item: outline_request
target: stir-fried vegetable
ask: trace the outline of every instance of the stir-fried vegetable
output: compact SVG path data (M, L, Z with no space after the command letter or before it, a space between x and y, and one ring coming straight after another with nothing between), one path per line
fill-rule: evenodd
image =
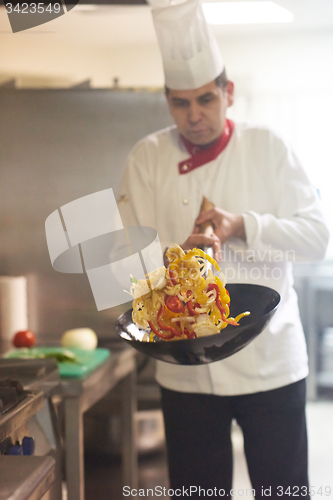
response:
M236 326L241 318L250 314L249 312L242 313L235 318L229 317L230 296L224 285L225 280L216 261L199 249L192 249L186 253L176 244L168 249L167 254L170 263L169 268L161 267L148 275L146 280L138 280L131 278L132 285L130 291L133 298L133 320L138 327L151 331L147 339L153 341L154 335L166 340L200 337L218 333L229 324ZM206 274L206 261L210 262L215 268L215 276L210 268Z

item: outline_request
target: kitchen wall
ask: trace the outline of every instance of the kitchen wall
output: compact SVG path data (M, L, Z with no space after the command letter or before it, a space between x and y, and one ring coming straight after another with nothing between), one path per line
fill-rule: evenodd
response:
M320 189L333 233L333 200L331 193L333 154L331 146L331 117L333 113L333 68L330 62L333 51L333 33L328 29L296 29L273 26L242 26L214 28L230 77L236 83L236 103L230 110L230 117L258 120L269 123L291 139L313 182ZM50 23L24 32L12 34L4 9L0 6L0 84L14 77L18 87L67 88L86 80L95 88L110 88L117 77L120 87L163 87L162 65L148 8L139 6L80 12L72 11ZM113 130L105 115L100 122L91 105L87 107L81 103L76 134L82 130L84 138L88 134L83 125L88 122L109 132L113 142L108 143L109 151L116 150L114 164L117 169L113 182L119 183L120 169L132 144L147 132L169 121L166 109L161 107L160 122L139 122L126 111L129 125L135 133L118 144L119 126L116 122ZM78 171L84 166L86 177L81 177L91 191L99 189L97 182L86 167L93 158L94 150L83 158L83 163L77 162L74 156L79 153L78 143L73 140L64 145L60 153L49 158L43 146L42 161L52 169L53 194L50 187L44 190L49 203L55 192L68 202L68 184L64 183L60 191L54 172ZM0 174L12 183L20 177L21 187L17 195L23 198L25 183L34 175L22 170L23 156L20 169L11 164L12 174L8 170L8 162L3 160L4 148L0 153ZM61 109L55 105L45 109L45 115L53 125L54 142L61 140L67 129L60 126ZM8 109L8 100L6 109L2 103L2 125L5 129L7 117L19 119L18 109L23 112L20 102L16 101L17 108ZM34 136L34 124L26 113L25 122L28 133L21 132L25 147L29 149L29 138ZM59 331L63 325L59 323L58 307L53 310L51 331ZM112 165L112 158L104 157L98 167L105 173L107 163ZM47 314L36 330L46 332L49 320ZM145 106L146 92L135 96ZM32 190L37 195L37 185L44 178L36 176L37 182ZM108 328L108 321L102 320L102 330ZM44 174L46 185L51 186L50 179ZM159 94L159 106L163 106L163 96ZM82 309L80 303L77 308L79 320ZM102 143L107 145L106 134L102 135ZM327 257L333 258L332 246ZM10 267L2 272L15 272ZM117 97L118 104L125 104ZM32 166L34 156L29 159ZM73 97L72 106L77 101ZM63 275L59 280L67 280Z
M230 76L236 83L236 102L230 113L231 117L258 120L270 124L291 140L312 181L319 189L328 214L329 221L333 221L333 200L330 193L332 178L333 151L330 146L331 118L333 111L333 67L330 63L333 50L333 32L328 28L300 28L296 22L295 27L282 25L252 26L218 26L214 30ZM25 32L12 35L4 10L0 8L0 82L15 76L18 87L67 87L89 79L92 87L111 87L115 77L121 87L163 87L163 71L149 10L146 6L124 7L118 6L89 11L72 11L50 23ZM333 246L329 249L328 257L333 258Z
M114 77L119 77L121 86L130 87L151 86L163 86L163 76L161 60L151 19L149 9L143 6L137 7L115 7L104 10L81 12L74 9L66 15L40 27L11 35L9 23L3 8L0 8L0 72L4 75L17 75L62 78L64 86L68 81L76 82L90 78L94 87L109 87ZM237 79L241 85L259 91L330 89L333 82L333 70L329 60L333 47L333 32L327 28L300 30L284 29L283 25L255 25L251 28L244 26L222 26L213 28L231 77ZM314 73L309 77L309 70Z
M38 335L55 340L67 329L85 326L93 328L101 338L115 335L113 327L117 317L130 307L130 296L128 304L98 312L86 274L66 274L55 271L51 265L45 237L45 221L48 216L63 205L83 196L106 189L112 188L116 193L129 150L142 136L170 124L164 96L161 92L127 92L107 90L88 90L64 89L58 90L0 89L0 243L0 275L26 275L28 280L29 327Z

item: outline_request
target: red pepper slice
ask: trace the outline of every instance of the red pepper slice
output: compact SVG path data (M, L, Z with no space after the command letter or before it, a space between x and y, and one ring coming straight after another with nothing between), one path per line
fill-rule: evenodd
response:
M157 315L157 320L158 326L162 329L160 330L169 331L174 335L172 336L181 336L181 332L177 330L170 326L164 325L161 320L165 310L165 306L163 305L162 304Z
M220 297L220 292L217 284L213 283L211 283L208 287L208 291L215 289L216 293L216 297L215 301L218 308L221 313L221 317L224 322L236 326L240 325L235 320L228 318L225 317L225 311L221 304Z
M175 278L172 270L169 269L169 273L170 279L173 285L177 285L178 283Z
M183 313L185 312L185 308L183 304L180 299L176 296L167 296L165 299L165 304L167 308L171 311L175 313Z
M174 335L172 332L169 334L164 334L157 330L154 326L151 321L148 321L148 323L151 329L156 335L165 340L170 339L171 339L175 336Z
M186 305L187 305L189 313L192 316L200 314L194 310L195 307L200 307L200 304L196 303L194 305L192 300L188 301ZM187 293L187 297L190 297L191 293L192 294L191 290L188 290Z
M187 337L187 338L192 339L190 338L195 338L195 334L196 335L194 331L190 332L185 328L184 327L184 332Z

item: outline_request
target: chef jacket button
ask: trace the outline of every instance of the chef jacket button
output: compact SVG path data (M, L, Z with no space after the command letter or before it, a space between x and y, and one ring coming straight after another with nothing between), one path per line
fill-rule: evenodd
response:
M189 167L187 166L189 165L184 164L186 165L183 165L182 169L183 171L187 171Z
M189 203L188 199L184 198L183 200L183 204L186 205Z

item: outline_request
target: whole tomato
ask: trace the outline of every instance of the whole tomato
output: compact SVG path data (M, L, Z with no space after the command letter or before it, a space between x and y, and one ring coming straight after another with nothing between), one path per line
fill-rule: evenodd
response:
M184 306L180 299L176 296L167 296L165 300L165 304L167 308L171 311L175 313L183 313L185 310Z
M27 348L31 347L35 345L36 341L35 335L31 331L27 330L23 331L20 331L16 333L13 339L13 345L18 348L23 347L27 347Z

